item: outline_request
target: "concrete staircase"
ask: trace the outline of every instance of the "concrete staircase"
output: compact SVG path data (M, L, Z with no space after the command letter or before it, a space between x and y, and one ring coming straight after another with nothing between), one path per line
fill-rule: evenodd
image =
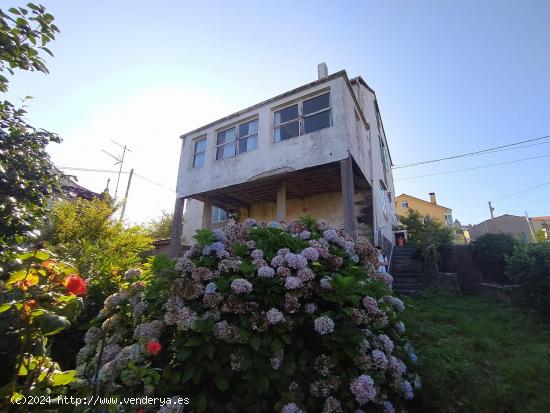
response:
M411 246L394 246L389 273L393 276L393 291L405 294L413 294L424 289L423 274L421 264L417 259L413 258L415 248Z

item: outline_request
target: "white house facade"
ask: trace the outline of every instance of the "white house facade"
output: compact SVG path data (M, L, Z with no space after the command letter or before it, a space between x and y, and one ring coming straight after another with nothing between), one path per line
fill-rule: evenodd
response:
M374 91L359 77L350 80L344 70L328 76L325 64L320 64L317 80L218 120L181 136L182 142L177 185L177 197L174 214L174 223L180 222L184 213L184 226L174 225L172 237L172 250L178 249L181 241L188 245L193 243L192 237L197 229L224 226L229 221L242 222L248 217L263 221L291 219L307 214L319 219L325 219L335 227L344 229L354 238L361 235L387 247L393 243L393 227L396 223L393 180L388 146Z

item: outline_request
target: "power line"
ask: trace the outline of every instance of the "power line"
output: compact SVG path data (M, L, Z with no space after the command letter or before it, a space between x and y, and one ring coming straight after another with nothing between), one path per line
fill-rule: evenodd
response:
M119 173L119 171L115 170L96 169L92 168L71 167L63 166L58 166L59 169L90 172L107 173ZM150 183L160 187L171 192L175 192L173 188L169 188L163 185L148 178L138 174L134 171L133 175ZM120 171L120 173L124 174L128 174L132 171Z
M150 179L140 175L134 172L134 176L135 176L151 183L162 188L171 192L175 192L173 188L169 188L165 186Z
M394 179L397 181L414 179L432 176L436 175L440 175L467 171L480 169L490 167L504 165L509 164L541 158L550 157L550 153L546 155L544 155L533 157L520 159L504 162L484 165L476 167L461 169L447 171L409 177Z
M488 153L497 152L500 150L504 150L504 148L516 149L520 149L522 147L512 148L511 147L519 145L530 142L538 141L550 138L550 135L540 137L521 141L513 143L485 149L467 153L445 157L436 159L428 160L393 166L393 169L397 169L415 166L438 162L448 160L471 156L479 155ZM532 145L526 145L525 148Z
M62 166L58 166L59 169L71 170L80 171L92 172L111 173L119 173L119 171L115 170L96 169L90 168L70 167ZM121 171L121 173L123 173L127 174L131 171Z
M550 180L546 182L532 187L530 187L524 190L517 192L498 198L494 199L493 202L497 201L511 197L527 192L532 190L537 189L550 184Z

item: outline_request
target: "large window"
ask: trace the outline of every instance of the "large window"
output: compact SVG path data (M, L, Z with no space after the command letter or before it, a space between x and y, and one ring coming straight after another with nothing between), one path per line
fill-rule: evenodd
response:
M382 162L383 166L385 172L388 172L390 167L389 155L388 154L387 148L381 136L379 134L379 141L381 157Z
M216 158L217 160L226 158L255 149L257 146L258 120L255 119L221 131L217 135L217 141Z
M212 223L218 223L227 221L228 217L228 215L226 211L220 208L213 206L212 209Z
M332 121L330 97L330 93L326 93L303 101L274 112L274 141L278 142L316 131L328 127L332 126Z
M387 217L388 213L388 201L386 189L384 188L382 184L380 186L380 191L382 202L383 215Z
M195 142L194 148L193 167L199 167L204 165L205 158L206 142L206 138L203 138L196 141Z

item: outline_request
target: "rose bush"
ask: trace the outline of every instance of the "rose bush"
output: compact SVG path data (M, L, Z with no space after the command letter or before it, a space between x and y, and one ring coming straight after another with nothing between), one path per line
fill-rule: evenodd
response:
M389 274L375 274L376 250L363 238L354 243L345 233L329 228L325 223L303 218L289 222L261 224L249 219L243 224L232 224L221 230L200 230L195 237L197 243L173 266L163 258L153 259L141 274L135 275L118 292L107 299L94 327L89 330L78 358L78 375L88 383L82 392L118 396L141 394L163 397L189 397L192 412L352 412L373 411L390 412L402 410L420 384L418 376L409 368L417 357L404 338L405 325L399 320L399 311L405 309L402 301L392 295ZM152 406L141 406L147 412Z

